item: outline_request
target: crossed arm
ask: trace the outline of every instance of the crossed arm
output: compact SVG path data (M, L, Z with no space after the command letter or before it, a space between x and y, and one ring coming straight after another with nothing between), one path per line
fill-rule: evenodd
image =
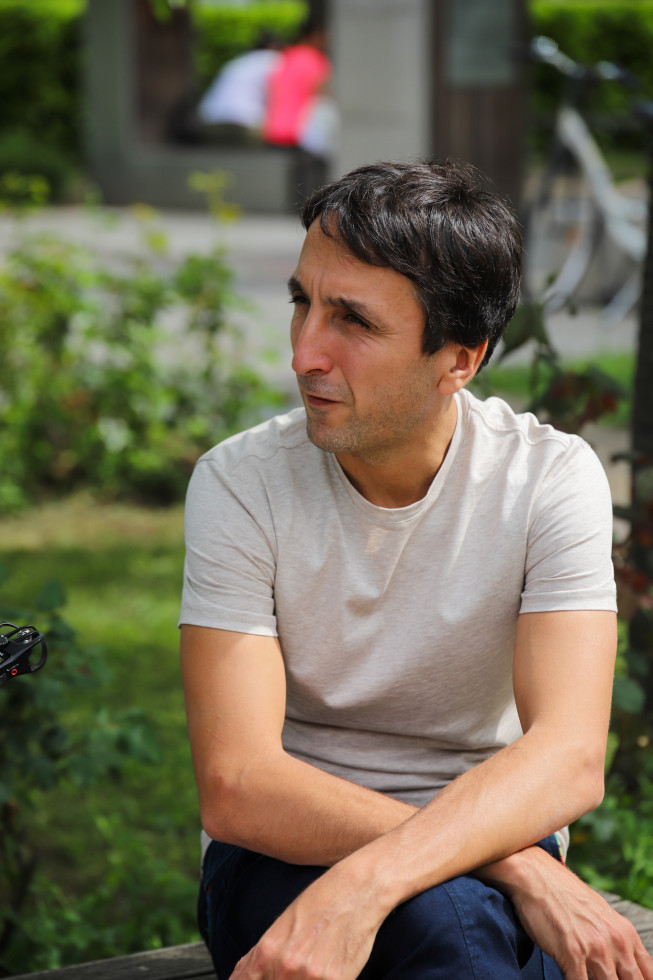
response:
M614 615L597 611L525 614L518 623L513 674L516 700L525 735L458 779L421 810L325 773L286 754L281 743L285 704L285 676L279 643L274 639L188 626L182 627L182 666L190 737L203 825L210 836L291 862L326 865L329 869L294 902L235 970L238 980L286 976L313 976L354 980L367 960L378 928L391 910L411 896L453 876L473 871L509 894L526 929L558 961L568 980L653 980L653 966L632 927L566 869L531 844L597 805L602 795L603 762L608 724L615 645Z

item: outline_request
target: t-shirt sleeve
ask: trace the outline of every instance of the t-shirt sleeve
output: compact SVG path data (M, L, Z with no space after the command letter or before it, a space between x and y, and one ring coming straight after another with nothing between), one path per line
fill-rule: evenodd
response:
M246 491L245 486L224 473L215 460L204 458L198 462L190 481L186 499L185 522L186 551L183 588L179 624L190 624L267 636L277 636L277 629L274 608L275 546L273 528L264 494Z
M544 478L534 503L529 532L524 588L521 599L521 613L562 610L603 610L616 611L616 593L612 560L612 508L608 481L602 466L592 449L582 439L575 439L555 461Z

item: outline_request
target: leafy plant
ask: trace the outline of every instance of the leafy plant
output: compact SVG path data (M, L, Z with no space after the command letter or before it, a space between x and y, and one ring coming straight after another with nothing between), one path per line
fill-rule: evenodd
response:
M235 302L231 272L219 247L208 255L190 255L177 267L165 263L166 240L146 212L143 225L149 254L124 257L118 265L103 265L92 251L54 236L25 237L12 248L0 273L0 512L13 509L43 493L91 485L106 494L163 503L182 498L193 464L201 452L231 432L259 420L265 410L281 400L245 362L243 340L229 323L228 312Z
M55 198L64 196L71 172L81 168L81 71L82 65L81 20L86 0L41 0L36 4L15 0L0 0L0 58L4 69L0 76L0 173L14 172L38 174L46 177Z
M77 701L91 690L106 683L110 673L99 651L80 647L75 631L60 614L66 599L62 586L53 581L44 585L33 608L16 608L0 602L0 619L19 624L35 623L46 636L49 650L48 664L37 675L15 678L0 688L0 911L0 972L22 967L27 949L32 969L59 965L61 948L66 943L66 916L56 916L57 886L45 877L38 861L44 844L30 836L31 808L47 806L49 792L66 780L84 793L102 776L119 785L124 767L130 759L153 763L157 758L158 749L150 727L141 713L130 709L112 713L99 709L90 720L76 711ZM48 936L55 923L62 934L55 944ZM113 884L109 881L102 886L104 897ZM5 580L7 572L2 568L0 575Z
M189 6L195 32L194 60L197 77L201 90L206 89L225 62L252 48L262 32L273 32L289 42L294 39L303 20L307 16L309 4L305 0L259 0L240 7L226 3L206 5L194 3Z

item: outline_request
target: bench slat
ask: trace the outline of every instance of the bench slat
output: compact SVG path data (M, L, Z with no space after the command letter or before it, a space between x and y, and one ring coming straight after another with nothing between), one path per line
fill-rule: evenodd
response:
M637 930L644 945L651 956L653 956L653 910L648 909L610 893L602 892L603 897L619 912L631 921Z
M141 977L145 980L217 980L209 953L202 942L178 946L149 951L29 974L25 974L12 978L12 980L51 980L105 980L137 980Z

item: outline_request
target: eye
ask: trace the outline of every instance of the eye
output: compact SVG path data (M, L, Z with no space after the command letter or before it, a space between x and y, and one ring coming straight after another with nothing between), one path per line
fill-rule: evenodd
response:
M346 312L343 317L345 321L354 325L359 326L365 329L369 329L369 324L359 316L352 312Z
M308 305L308 301L307 297L300 293L296 293L291 295L289 299L289 303L296 306L299 305Z

